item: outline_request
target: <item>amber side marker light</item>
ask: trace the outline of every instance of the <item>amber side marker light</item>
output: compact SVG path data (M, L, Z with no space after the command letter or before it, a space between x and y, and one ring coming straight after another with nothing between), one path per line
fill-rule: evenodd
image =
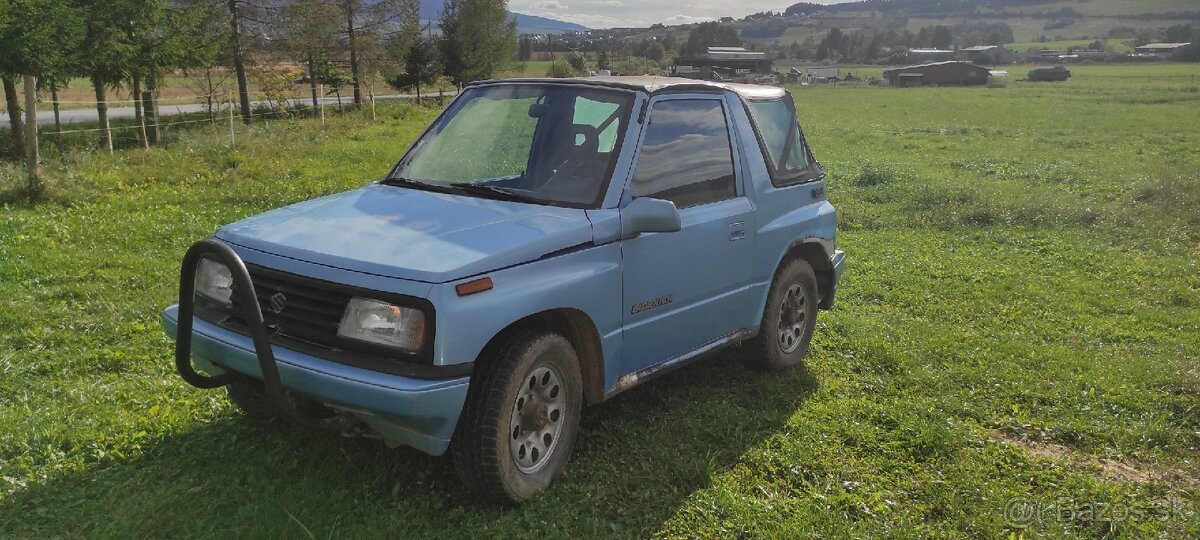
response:
M458 285L457 284L456 289L457 294L461 297L484 292L493 289L493 283L490 277L486 277Z

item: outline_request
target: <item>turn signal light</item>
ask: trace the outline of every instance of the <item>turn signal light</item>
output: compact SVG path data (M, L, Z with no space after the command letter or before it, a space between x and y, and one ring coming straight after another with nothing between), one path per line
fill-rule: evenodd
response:
M456 286L456 292L460 297L467 296L487 291L493 289L493 283L490 277L487 277L460 284Z

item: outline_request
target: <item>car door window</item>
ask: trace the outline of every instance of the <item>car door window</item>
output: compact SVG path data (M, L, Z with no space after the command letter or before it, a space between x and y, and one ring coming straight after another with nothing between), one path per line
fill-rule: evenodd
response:
M651 197L673 201L680 209L737 197L731 147L723 105L719 100L661 100L653 106L643 144L631 185L631 194L635 197Z

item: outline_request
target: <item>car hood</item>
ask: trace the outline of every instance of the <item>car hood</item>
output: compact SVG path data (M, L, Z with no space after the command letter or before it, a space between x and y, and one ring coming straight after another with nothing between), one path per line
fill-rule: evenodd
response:
M535 260L552 253L592 242L592 228L584 210L563 208L421 191L407 188L374 184L364 188L308 201L271 211L231 224L219 230L215 237L229 243L264 252L348 270L431 283L443 283Z

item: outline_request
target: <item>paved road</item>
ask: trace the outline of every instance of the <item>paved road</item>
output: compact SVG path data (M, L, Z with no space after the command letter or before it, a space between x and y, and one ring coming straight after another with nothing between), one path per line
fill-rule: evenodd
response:
M95 122L98 118L96 108L66 109L60 111L60 116L65 130L69 130L69 125L74 123ZM205 104L160 104L159 110L161 116L166 117L174 115L205 112ZM110 107L108 111L108 119L129 118L135 117L135 109L131 107ZM54 117L51 111L38 110L38 125L54 125ZM414 99L416 94L396 94L392 95L374 96L377 101L389 100ZM311 98L291 100L293 107L300 107L311 106ZM337 107L337 97L320 99L326 107ZM0 111L0 123L7 126L8 116L6 112ZM264 101L254 101L251 107L265 106L269 104ZM352 99L343 97L343 104L352 104ZM456 93L448 92L445 97L452 97ZM427 98L431 94L422 94Z

